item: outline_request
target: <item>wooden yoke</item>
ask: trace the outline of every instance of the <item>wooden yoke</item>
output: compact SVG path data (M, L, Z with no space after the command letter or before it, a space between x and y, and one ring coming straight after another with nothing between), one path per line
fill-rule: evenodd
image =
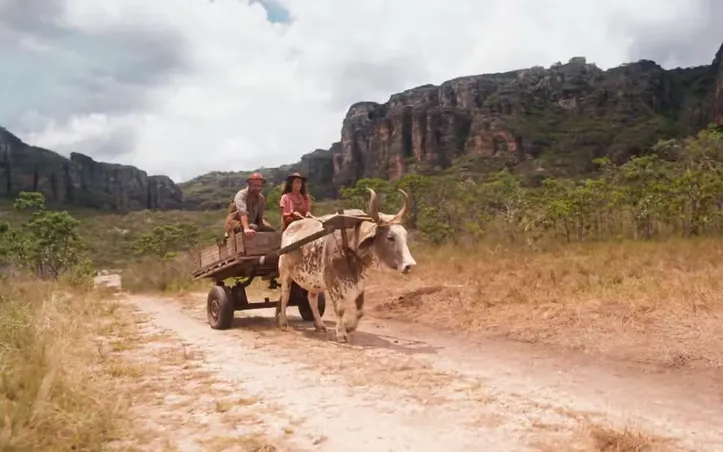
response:
M360 233L361 221L355 221L353 226L354 232L354 240L353 247L350 245L346 227L341 227L342 249L347 255L356 255L356 250L359 244ZM344 216L344 209L337 209L337 215Z
M340 232L341 232L342 244L342 248L345 252L349 253L348 252L352 251L349 246L348 236L347 235L346 228L342 227ZM344 214L344 210L342 209L338 209L337 212L338 215L342 215Z

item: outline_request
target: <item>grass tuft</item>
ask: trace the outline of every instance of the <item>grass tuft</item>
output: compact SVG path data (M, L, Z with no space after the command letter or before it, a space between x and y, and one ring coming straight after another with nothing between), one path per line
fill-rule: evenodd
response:
M0 450L7 451L41 450L45 451L96 450L119 435L124 404L120 395L115 395L111 390L113 383L103 372L98 372L98 352L90 339L98 317L108 315L109 306L100 302L97 294L85 291L80 294L69 292L63 287L47 283L14 281L12 285L0 281Z

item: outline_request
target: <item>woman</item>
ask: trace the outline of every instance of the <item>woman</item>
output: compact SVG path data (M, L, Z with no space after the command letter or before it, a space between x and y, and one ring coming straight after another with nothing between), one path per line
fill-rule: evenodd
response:
M282 211L283 231L287 228L289 224L297 220L312 216L310 212L311 208L311 198L307 192L306 183L306 178L297 173L293 173L287 177L282 191L282 195L280 201L280 207Z

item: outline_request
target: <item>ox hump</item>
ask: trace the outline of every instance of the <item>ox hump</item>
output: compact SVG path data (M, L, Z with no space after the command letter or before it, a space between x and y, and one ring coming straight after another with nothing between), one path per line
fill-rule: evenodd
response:
M281 247L286 246L323 229L322 223L314 219L301 219L303 220L298 220L290 224L288 228L282 233L282 240Z

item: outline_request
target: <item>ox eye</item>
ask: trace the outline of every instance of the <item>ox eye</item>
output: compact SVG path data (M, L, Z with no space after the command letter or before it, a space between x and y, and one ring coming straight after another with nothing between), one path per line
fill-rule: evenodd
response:
M395 240L394 236L390 235L389 235L385 238L389 241L393 241Z

